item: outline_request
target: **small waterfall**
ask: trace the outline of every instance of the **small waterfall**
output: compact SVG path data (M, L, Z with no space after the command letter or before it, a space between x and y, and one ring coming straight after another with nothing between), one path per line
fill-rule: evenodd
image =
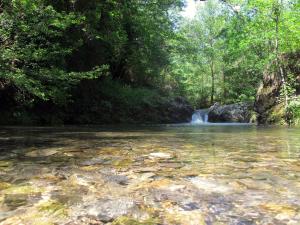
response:
M199 109L201 110L196 110L192 116L192 118L191 123L194 124L199 124L208 123L208 109Z

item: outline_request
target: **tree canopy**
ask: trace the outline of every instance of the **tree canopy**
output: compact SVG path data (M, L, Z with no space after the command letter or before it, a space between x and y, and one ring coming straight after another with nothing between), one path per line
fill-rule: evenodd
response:
M135 88L143 88L154 90L162 95L186 97L195 108L210 106L216 102L229 103L248 101L253 102L265 70L276 71L283 84L282 96L286 98L286 106L290 103L288 99L297 94L297 75L292 76L286 72L284 56L290 53L300 52L300 4L298 0L213 0L201 1L193 18L184 18L180 13L187 1L182 0L88 0L1 0L0 5L0 91L0 101L8 109L7 102L14 101L15 111L20 106L32 108L42 103L65 107L84 95L82 87L86 85L85 89L93 89L93 97L101 95L110 96L102 91L108 80L119 83L114 87ZM2 94L11 89L14 94ZM8 95L14 100L6 100ZM110 90L116 93L120 90Z

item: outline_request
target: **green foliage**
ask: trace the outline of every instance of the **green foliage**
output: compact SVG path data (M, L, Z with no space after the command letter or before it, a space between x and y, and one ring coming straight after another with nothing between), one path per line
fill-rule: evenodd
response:
M59 115L65 112L74 113L80 116L82 108L87 121L93 121L99 113L106 120L110 120L114 111L121 111L117 116L121 120L164 103L168 100L165 93L173 96L180 95L185 97L196 107L207 107L217 101L227 103L253 101L259 84L262 80L264 70L276 60L276 65L268 67L276 75L280 67L284 68L283 61L280 56L300 49L299 0L231 0L225 1L209 0L199 6L195 18L191 19L181 18L178 13L186 1L181 0L162 0L158 1L130 0L126 1L112 0L2 0L0 5L0 104L5 106L2 115L11 115L19 121L29 123L37 118L29 114L31 109L37 111L47 108L51 113L56 110ZM295 78L286 75L286 91L289 97L295 96L298 89ZM57 121L51 116L44 121ZM59 123L64 120L59 116Z
M70 88L83 79L94 79L109 72L112 76L130 82L135 82L141 84L154 83L163 67L168 63L167 48L165 42L173 33L171 20L166 12L172 8L181 6L181 1L162 1L155 3L140 1L101 1L93 0L86 2L79 0L62 2L58 1L37 0L27 1L26 0L3 1L0 16L0 79L9 81L21 89L40 99L49 100L59 103L66 102Z
M178 84L179 88L195 106L206 106L211 103L212 98L217 97L219 100L222 93L223 85L222 75L223 63L222 59L224 52L222 34L225 25L224 8L217 1L209 0L203 7L199 8L196 17L192 20L187 19L183 21L178 32L178 36L177 40L170 43L174 46L178 46L172 54L171 68L170 72Z
M291 1L267 0L255 0L251 1L241 0L219 1L209 0L200 5L195 18L185 21L180 25L177 33L178 37L176 42L171 42L175 46L179 46L172 53L172 65L169 72L175 81L176 81L181 93L187 96L194 105L204 107L212 104L211 99L225 103L229 103L245 101L254 101L258 86L263 78L263 72L268 67L271 73L279 70L278 66L270 67L278 56L294 51L299 51L299 33L300 27L299 2L295 0ZM286 76L289 86L296 84L297 82L289 80Z
M74 123L88 124L95 123L133 123L138 122L142 123L157 122L155 123L162 122L167 117L163 116L168 112L164 112L167 108L167 104L173 100L170 96L164 95L157 90L143 87L133 87L124 83L107 78L97 82L88 81L80 87L80 95L77 90L73 97L72 107L68 107L73 110L71 113L74 119Z
M84 21L84 17L71 12L58 12L50 5L46 5L40 0L32 1L13 1L4 5L4 9L0 16L0 32L1 42L0 49L1 53L0 58L0 79L8 80L19 88L39 98L46 100L50 99L58 103L65 102L68 96L67 94L70 87L82 79L90 79L98 77L108 69L107 65L102 65L92 70L84 72L69 71L66 67L66 58L78 47L78 43L73 43L68 39L68 33L73 27L81 25Z
M294 99L290 101L288 106L287 109L287 117L289 124L295 125L299 126L300 124L300 99L298 98L299 99Z

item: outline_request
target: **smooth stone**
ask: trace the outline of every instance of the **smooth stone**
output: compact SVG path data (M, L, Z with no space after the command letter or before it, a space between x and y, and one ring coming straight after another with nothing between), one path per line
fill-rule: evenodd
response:
M178 224L201 225L206 225L206 223L203 215L201 211L195 210L191 211L173 211L175 212L170 211L167 215L166 218L167 219L166 224Z
M87 211L90 216L94 216L96 217L103 222L110 222L119 217L122 216L134 213L134 211L137 211L137 206L135 202L131 199L126 197L122 197L118 199L106 199L97 201L96 203L92 205L87 208Z
M94 159L86 160L84 161L79 163L80 166L90 166L94 165L103 164L106 160L99 158L92 158Z
M150 153L149 156L151 158L157 158L166 159L170 159L174 157L172 155L168 153L158 152L153 152L155 153Z
M25 156L30 157L44 157L51 156L57 153L59 151L56 149L40 149L42 150L37 150L31 151L26 153Z
M180 207L186 211L192 211L198 209L199 209L199 207L197 203L193 202L189 202L189 203L183 205Z
M226 193L231 191L231 188L227 186L220 184L216 183L216 181L212 180L210 180L198 177L193 177L189 179L194 186L198 188L206 191L209 192Z
M0 180L0 191L8 188L12 185L11 184L6 182L1 182Z
M135 172L140 173L155 172L159 170L161 168L151 167L141 167L143 168L139 168L135 170Z
M4 200L4 204L10 208L11 209L15 209L19 207L27 204L28 195L26 194L8 194L10 195L5 195Z
M5 212L1 212L0 210L0 221L4 220L14 215L15 212L13 211Z
M10 167L14 164L10 161L0 161L0 167L5 168Z
M171 191L176 191L181 190L186 188L186 186L184 185L177 185L173 184L175 185L171 185L166 188Z
M257 180L256 181L251 179L240 179L239 182L240 184L245 186L246 188L256 190L267 190L272 189L272 186L269 184L263 181Z
M182 164L176 163L159 163L159 166L162 167L171 168L176 169L181 168L184 166Z
M148 172L150 173L143 173L140 178L141 181L144 181L149 179L157 175L154 173Z
M252 225L256 224L252 221L244 220L240 221L239 222L238 220L237 225Z
M108 182L111 182L116 183L120 185L127 185L129 182L129 178L127 176L121 175L105 175L107 174L103 175L103 179Z

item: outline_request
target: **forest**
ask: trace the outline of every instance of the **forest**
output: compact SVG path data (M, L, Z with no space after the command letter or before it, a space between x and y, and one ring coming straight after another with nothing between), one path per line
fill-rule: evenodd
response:
M181 13L187 3L182 0L88 0L0 0L0 124L46 125L77 124L136 123L155 123L182 122L186 119L179 110L190 111L196 109L209 107L217 103L221 104L248 103L253 105L260 123L300 124L300 64L300 4L298 0L217 0L199 1L196 14L193 18L184 17Z
M0 225L300 225L300 0L0 0Z

